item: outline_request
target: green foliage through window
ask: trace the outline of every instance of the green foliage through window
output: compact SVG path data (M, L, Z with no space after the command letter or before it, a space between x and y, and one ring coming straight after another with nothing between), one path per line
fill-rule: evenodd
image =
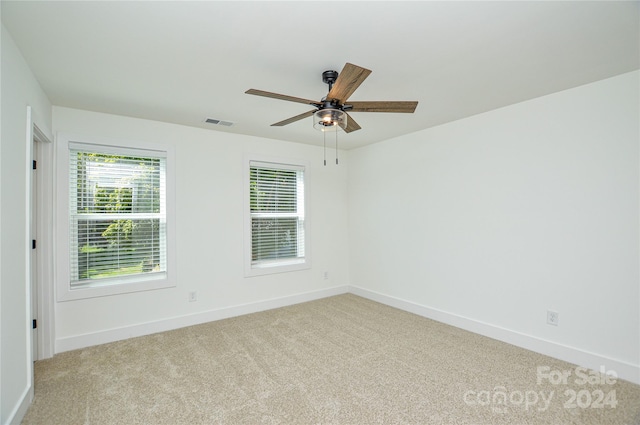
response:
M146 157L114 155L71 149L70 171L71 277L72 285L81 285L99 279L166 271L165 237L166 219L163 209L165 159L161 157Z

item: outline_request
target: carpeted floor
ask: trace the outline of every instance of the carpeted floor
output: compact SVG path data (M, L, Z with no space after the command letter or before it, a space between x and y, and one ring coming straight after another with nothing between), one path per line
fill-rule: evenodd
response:
M423 424L640 424L640 387L624 381L594 383L605 377L583 371L576 366L348 294L283 308L60 354L35 364L35 399L22 424ZM565 383L558 377L570 372Z

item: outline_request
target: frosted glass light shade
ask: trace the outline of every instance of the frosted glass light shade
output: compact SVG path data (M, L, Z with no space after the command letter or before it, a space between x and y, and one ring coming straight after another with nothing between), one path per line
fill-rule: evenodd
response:
M323 131L332 131L337 130L338 127L344 130L347 125L347 114L339 109L328 109L330 108L316 111L313 116L314 124L314 128Z

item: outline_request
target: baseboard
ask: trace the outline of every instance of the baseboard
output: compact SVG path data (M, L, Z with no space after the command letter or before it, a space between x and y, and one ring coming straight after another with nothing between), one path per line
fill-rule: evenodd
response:
M387 305L472 332L587 368L597 370L604 366L606 370L614 370L621 379L640 384L640 367L636 365L542 339L461 316L435 309L398 298L359 287L345 285L320 290L301 293L288 296L239 305L183 316L93 333L68 337L56 340L55 351L57 353L180 328L252 313L278 308L346 293L351 293Z
M57 339L55 345L55 352L58 353L87 347L176 329L199 324L268 310L347 293L350 288L345 285L330 288L296 294L288 296L270 299L212 310L195 314L177 317L98 332L88 334L78 335Z
M542 339L461 316L428 307L405 300L355 286L349 286L349 292L362 297L393 307L485 336L583 367L598 371L603 367L608 371L614 370L620 378L640 385L640 370L639 366L575 348Z
M9 425L20 424L25 415L33 400L34 392L33 385L29 385L23 392L18 403L16 405L12 411L8 416L5 425Z

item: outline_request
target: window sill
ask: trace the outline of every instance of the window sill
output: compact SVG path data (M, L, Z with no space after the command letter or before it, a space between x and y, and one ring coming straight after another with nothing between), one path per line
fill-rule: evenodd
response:
M129 279L118 282L111 281L102 283L98 282L92 285L79 286L75 288L68 287L63 291L59 291L58 296L58 301L68 301L107 296L136 292L176 287L175 280L171 279L165 275L162 277L157 276L153 278L136 280Z
M310 269L311 267L309 259L302 259L300 260L295 260L255 264L248 266L245 270L245 277L250 277L289 272Z

